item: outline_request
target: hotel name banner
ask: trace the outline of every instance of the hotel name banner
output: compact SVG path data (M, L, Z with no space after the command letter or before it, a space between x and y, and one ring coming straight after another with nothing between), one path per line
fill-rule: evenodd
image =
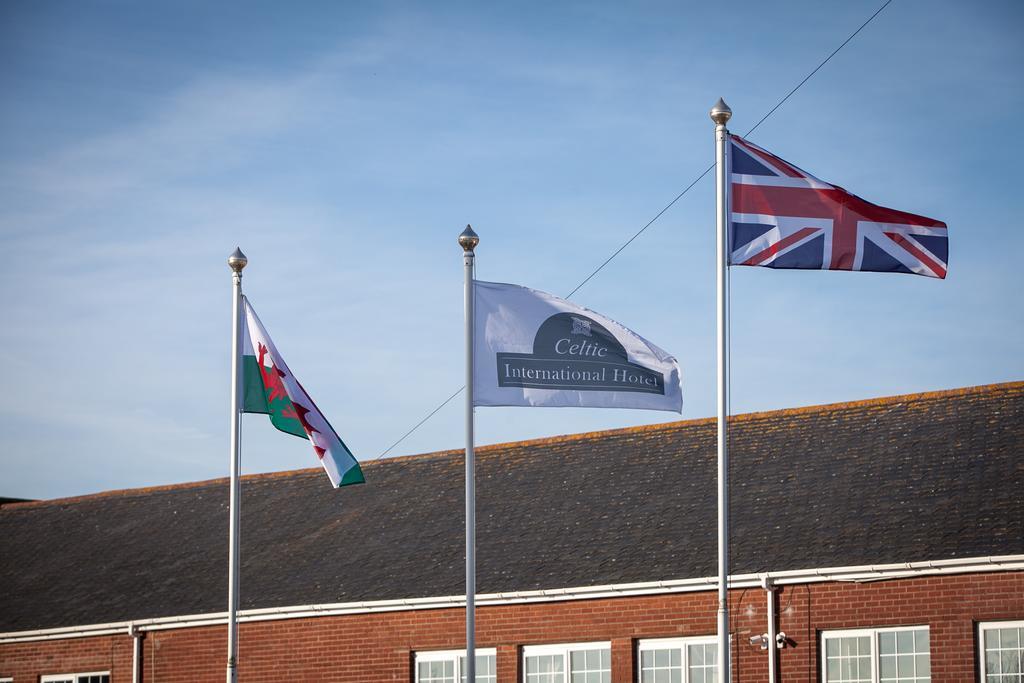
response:
M474 356L474 406L535 406L631 408L682 412L681 370L675 358L619 323L587 309L549 294L517 285L476 281L474 285L475 303Z

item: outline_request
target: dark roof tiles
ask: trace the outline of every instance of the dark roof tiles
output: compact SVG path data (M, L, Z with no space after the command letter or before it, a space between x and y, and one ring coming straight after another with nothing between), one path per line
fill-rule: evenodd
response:
M1024 553L1024 382L739 416L731 419L732 567L734 573L902 562ZM716 575L715 421L704 419L478 448L478 591L484 593L698 577ZM241 606L248 608L451 595L464 592L463 479L462 450L363 463L368 484L334 490L318 469L243 478ZM223 611L226 603L227 481L223 480L114 492L63 500L5 504L0 511L0 632Z

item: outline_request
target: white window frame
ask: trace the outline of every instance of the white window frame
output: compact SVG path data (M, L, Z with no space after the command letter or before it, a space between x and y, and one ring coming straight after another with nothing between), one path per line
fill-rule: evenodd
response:
M454 661L454 678L456 683L460 683L462 677L461 664L461 658L466 657L466 649L458 650L415 651L414 655L414 683L420 683L419 665L421 662ZM496 655L496 648L475 648L476 657L485 656L491 656L495 657L495 664L497 664Z
M918 625L841 630L826 630L820 632L819 654L820 674L820 681L828 683L827 666L826 641L829 639L849 637L860 637L869 636L871 640L871 683L879 683L880 679L879 666L879 634L909 631L927 630L929 634L929 670L931 661L931 640L930 627L927 623Z
M985 644L985 632L987 631L1008 628L1024 628L1024 620L1017 620L1015 621L1005 621L983 622L978 623L977 638L977 647L979 666L979 682L985 683L987 674L986 669ZM1021 648L1024 649L1024 643Z
M13 683L13 677L0 677L0 683Z
M718 645L717 635L709 635L705 636L698 636L642 639L637 642L636 681L642 681L642 653L645 651L677 648L681 650L681 666L684 683L686 681L689 673L688 663L688 646L693 644L710 645ZM731 646L732 638L731 634L729 640Z
M609 671L611 671L611 641L599 641L597 642L572 643L533 645L523 645L522 650L521 662L522 674L522 680L526 681L526 658L532 656L541 656L558 654L562 656L564 661L563 680L567 683L571 680L572 673L570 656L572 652L584 650L609 649Z
M84 672L57 674L44 675L40 677L40 683L59 683L71 678L74 683L77 683L79 677L86 676L107 676L109 681L110 675L110 671L95 671L91 672Z

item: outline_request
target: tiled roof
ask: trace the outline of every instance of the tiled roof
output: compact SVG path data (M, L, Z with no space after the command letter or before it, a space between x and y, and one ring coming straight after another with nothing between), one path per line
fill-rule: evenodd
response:
M731 420L732 571L738 573L1019 554L1024 548L1024 382L737 416ZM716 575L715 421L704 419L506 444L478 448L478 591L484 593L701 577ZM246 608L453 595L463 592L463 462L461 449L365 463L366 484L334 491L320 469L251 476L243 479L241 603ZM227 480L113 492L70 499L8 504L0 508L0 632L224 611L226 602Z

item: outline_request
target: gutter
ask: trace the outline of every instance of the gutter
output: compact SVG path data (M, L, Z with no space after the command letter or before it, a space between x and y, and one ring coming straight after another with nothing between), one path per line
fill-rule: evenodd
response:
M1024 571L1024 554L968 558L889 564L807 569L732 575L729 584L732 589L761 587L766 579L776 586L830 582L868 582L926 576L1012 571ZM476 595L477 606L491 606L709 591L717 588L718 576L686 579L482 594ZM465 595L434 597L305 605L243 610L238 613L239 623L315 617L466 607ZM90 625L0 633L0 644L40 641L121 634L132 628L131 636L138 638L143 632L222 625L227 623L227 612L165 617Z

